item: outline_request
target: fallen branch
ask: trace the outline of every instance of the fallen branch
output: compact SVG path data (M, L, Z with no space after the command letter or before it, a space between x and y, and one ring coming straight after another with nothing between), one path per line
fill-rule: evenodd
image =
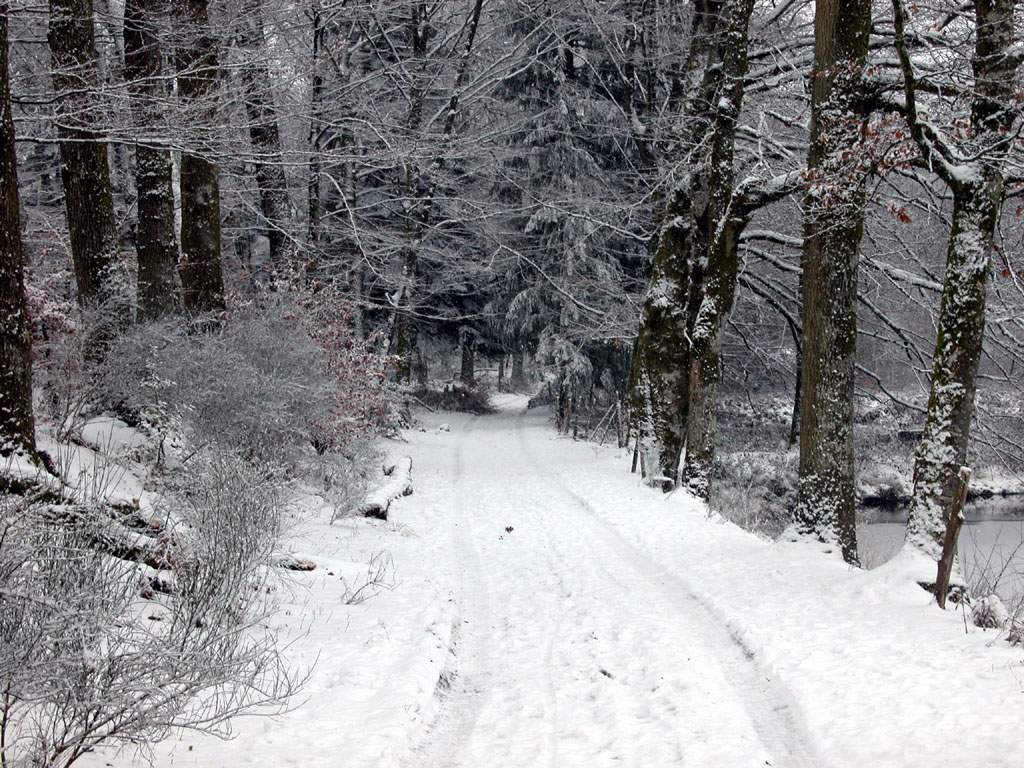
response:
M316 564L309 560L300 559L291 554L281 554L273 557L270 563L275 567L293 571L306 572L315 570Z
M413 490L411 477L412 461L410 457L404 457L395 464L384 469L384 473L388 479L385 484L369 494L362 503L355 511L355 515L382 520L387 520L390 506L395 499L412 494Z

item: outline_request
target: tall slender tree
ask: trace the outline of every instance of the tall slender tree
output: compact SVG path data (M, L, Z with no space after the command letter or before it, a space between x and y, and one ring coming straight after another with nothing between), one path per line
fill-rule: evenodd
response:
M798 530L841 548L845 561L857 563L854 484L853 403L857 328L856 319L858 251L862 235L868 170L860 158L867 112L861 88L869 48L871 0L818 0L815 6L815 39L812 78L812 115L808 170L810 186L804 205L805 228L802 258L803 284L799 481L795 521Z
M729 0L723 10L728 19L723 44L721 97L715 106L708 186L708 236L706 270L702 299L691 336L686 442L682 481L696 495L708 500L713 465L718 383L721 372L721 345L734 300L739 270L739 235L749 219L733 192L735 137L742 104L747 64L749 26L754 0Z
M1012 0L977 0L974 4L974 49L971 62L973 78L968 129L943 136L919 112L917 81L905 31L906 13L902 0L893 0L897 48L902 66L907 120L924 158L949 187L953 197L952 222L947 253L926 420L914 470L914 485L907 530L907 544L940 562L938 583L943 582L942 565L944 551L950 568L957 541L945 539L958 497L962 497L968 449L986 321L986 299L992 255L997 251L997 225L1004 195L1004 165L1022 119L1016 80L1022 59L1015 38L1016 3ZM940 589L939 602L946 598Z
M166 98L167 90L162 74L162 61L157 22L168 12L166 0L125 0L123 22L125 73L135 108L136 130L142 134L135 149L138 217L137 247L138 269L138 311L140 319L154 319L174 312L178 305L177 265L178 255L174 208L175 202L172 184L172 164L170 152L153 130L160 124L160 102Z
M267 56L263 16L263 0L244 0L238 36L240 46L247 55L241 73L245 105L249 124L249 132L254 154L253 159L264 227L269 244L269 255L272 268L278 268L293 249L292 221L294 217L286 178L278 116L274 102Z
M31 384L32 372L32 356L30 330L24 283L24 251L22 241L14 130L8 72L8 2L0 2L0 456L19 450L34 454L35 442Z
M633 353L629 386L630 418L648 474L667 488L675 486L685 432L689 399L690 340L699 306L708 238L707 189L711 134L721 86L721 63L724 52L724 0L699 0L694 6L689 47L683 77L681 129L675 141L676 176L663 210L654 214L661 227L651 244L652 270Z
M49 31L48 36L56 101L55 115L60 148L62 178L69 235L80 305L91 310L93 326L87 347L91 358L101 357L106 341L130 320L128 302L129 285L120 257L111 185L107 146L97 129L102 119L102 108L97 95L99 80L91 0L50 0Z
M199 146L182 153L180 175L181 199L181 258L179 268L185 310L193 316L225 309L224 284L222 270L219 166ZM210 30L207 0L181 0L175 4L185 39L177 53L177 74L178 90L193 114L210 128L217 113L216 97L218 76L216 43Z

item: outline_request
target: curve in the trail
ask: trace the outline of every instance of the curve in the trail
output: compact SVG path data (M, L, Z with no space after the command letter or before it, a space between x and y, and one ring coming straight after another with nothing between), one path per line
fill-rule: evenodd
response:
M739 768L765 765L807 768L820 765L803 741L785 691L761 672L750 654L694 595L664 567L634 548L598 515L585 497L561 481L551 439L540 429L525 425L522 414L505 413L453 423L456 432L450 454L417 457L438 482L448 482L446 505L438 505L433 529L448 538L449 577L458 614L453 633L453 668L447 688L439 688L440 708L411 765L510 768L517 766L674 766Z

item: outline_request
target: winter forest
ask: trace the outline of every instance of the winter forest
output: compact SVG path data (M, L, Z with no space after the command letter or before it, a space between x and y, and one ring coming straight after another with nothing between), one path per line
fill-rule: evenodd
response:
M0 0L0 768L88 766L531 766L847 767L1020 766L1024 750L1024 446L1024 8L1006 0Z

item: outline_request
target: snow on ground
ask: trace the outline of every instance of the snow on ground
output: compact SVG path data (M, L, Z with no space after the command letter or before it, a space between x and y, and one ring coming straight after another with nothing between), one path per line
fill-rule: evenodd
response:
M191 734L156 747L157 766L462 766L467 768L529 766L855 767L1016 766L1024 764L1019 725L1024 717L1024 651L1007 647L995 634L967 627L960 613L939 611L908 576L916 565L899 559L872 572L857 571L805 544L767 543L715 517L682 492L664 496L642 486L618 452L553 436L543 412L522 412L523 399L503 398L501 414L481 417L430 413L392 453L412 455L415 493L392 504L392 523L344 520L329 526L332 511L314 496L300 500L309 517L297 532L296 553L319 566L283 590L279 622L298 665L316 664L294 710L277 718L242 718L232 742ZM394 562L395 587L352 607L343 600L373 554L386 551ZM133 756L90 755L86 765L132 766Z

